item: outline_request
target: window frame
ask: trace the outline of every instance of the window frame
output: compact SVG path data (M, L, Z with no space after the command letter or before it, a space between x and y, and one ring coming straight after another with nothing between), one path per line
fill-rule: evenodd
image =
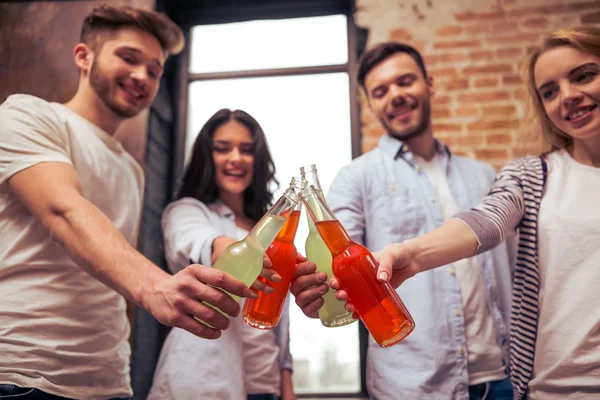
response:
M171 181L176 189L182 177L184 168L187 128L187 117L189 86L192 82L205 80L251 78L347 72L349 76L349 85L351 140L352 160L362 154L362 140L360 116L359 88L356 79L358 51L357 35L358 29L354 22L353 16L356 11L354 1L328 1L320 0L313 3L294 1L282 1L278 7L257 4L231 7L210 7L179 11L176 18L184 33L186 46L177 58L175 75L174 96L176 112L173 142L173 164L171 170ZM190 73L190 49L191 29L197 25L202 25L238 22L260 19L282 19L332 15L343 14L347 19L348 47L348 61L344 64L321 66L263 69L204 73ZM359 339L360 391L356 393L310 393L297 395L298 398L309 399L362 399L369 398L366 383L366 358L368 343L368 332L363 324L359 321ZM175 190L170 197L174 200Z

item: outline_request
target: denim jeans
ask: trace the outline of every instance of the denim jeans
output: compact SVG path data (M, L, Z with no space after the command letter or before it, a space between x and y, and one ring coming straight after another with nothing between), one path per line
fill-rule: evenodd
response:
M512 385L509 378L503 380L487 382L480 384L469 386L469 396L470 400L513 400L513 392Z
M277 395L271 394L248 394L247 396L247 400L279 400L279 398Z
M63 397L47 393L35 388L21 387L15 385L9 384L0 384L0 400L70 400L70 399ZM118 398L113 400L119 400ZM126 398L121 400L127 400Z

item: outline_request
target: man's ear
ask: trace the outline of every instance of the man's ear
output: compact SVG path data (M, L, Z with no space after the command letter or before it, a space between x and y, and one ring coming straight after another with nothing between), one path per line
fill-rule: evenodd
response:
M73 48L74 60L76 65L80 72L84 73L88 73L93 63L94 53L92 49L88 45L84 43L79 43Z
M430 96L434 96L436 92L435 88L434 79L433 77L429 75L427 78L427 86L429 93Z

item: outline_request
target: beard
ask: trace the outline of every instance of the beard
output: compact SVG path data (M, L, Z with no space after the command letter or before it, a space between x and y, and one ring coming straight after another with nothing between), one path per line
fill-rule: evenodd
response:
M111 84L109 76L102 69L98 62L94 59L90 72L90 86L106 106L116 115L121 118L131 118L136 116L140 112L143 107L130 108L120 104L114 99L114 90L111 92Z
M430 101L429 96L422 102L422 113L421 118L419 122L416 127L408 131L399 132L395 130L387 123L384 124L386 130L389 135L397 139L405 142L409 140L419 136L428 130L431 122L431 105Z

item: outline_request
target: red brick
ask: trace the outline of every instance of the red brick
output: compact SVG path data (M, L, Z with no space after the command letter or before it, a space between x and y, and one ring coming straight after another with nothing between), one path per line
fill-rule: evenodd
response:
M452 149L452 152L454 155L466 157L473 157L473 155L468 151L464 149Z
M513 140L513 136L510 134L503 133L501 134L488 134L487 137L487 143L491 145L502 144L512 144Z
M494 24L492 28L492 31L496 33L501 32L506 32L517 31L518 29L518 23L516 22L501 22L503 23Z
M446 95L444 96L434 96L431 98L432 104L437 105L443 105L450 104L451 100L450 96Z
M591 24L600 23L600 12L593 12L595 13L591 13L583 15L582 15L580 20L582 24Z
M467 106L461 105L461 106L455 109L454 114L456 117L475 117L479 116L479 111L478 107L474 106Z
M507 120L501 119L503 120L482 120L468 124L467 127L468 130L480 130L484 131L496 129L512 129L517 128L521 125L519 120Z
M466 78L461 80L452 80L448 83L445 85L445 89L450 91L455 90L467 89L469 86L469 82Z
M511 75L504 75L503 78L503 83L504 85L508 85L523 84L523 83L520 76L515 74Z
M529 94L527 89L525 88L521 88L514 91L514 97L519 100L528 100L529 98Z
M519 146L513 149L514 153L514 157L523 157L529 155L538 155L547 150L543 145L536 146L532 145L528 146Z
M565 10L565 4L559 4L557 5L553 5L537 7L522 8L518 8L514 9L509 12L509 17L515 16L520 17L524 15L530 15L539 14L550 15L559 14Z
M474 25L466 26L465 31L470 35L475 35L480 34L491 33L491 25L489 24L478 24Z
M572 11L582 11L596 8L600 8L600 1L588 1L590 2L585 2L573 3L567 4L567 10Z
M450 41L438 42L434 43L434 49L455 49L474 48L482 46L479 40L453 40L455 41Z
M436 131L457 132L461 132L462 128L461 124L451 123L433 123L433 130Z
M488 101L509 100L509 96L508 92L502 91L497 91L493 92L484 92L476 93L462 94L458 96L458 102L473 102L477 103L481 102Z
M436 31L436 35L439 36L455 36L459 35L463 32L463 28L459 26L440 26Z
M482 145L484 142L484 136L482 135L468 135L466 136L461 136L456 138L456 143L460 145L470 146L477 145Z
M509 157L508 150L504 149L475 149L474 152L477 159L487 160L494 159L508 159Z
M536 33L525 33L527 34L520 33L522 34L509 35L505 35L487 38L488 44L509 44L513 45L516 43L537 43L540 39L540 35Z
M474 80L474 87L478 88L487 87L495 87L498 85L498 81L500 81L496 78L479 78Z
M538 29L544 29L548 28L549 22L550 21L546 18L537 18L533 19L529 19L525 21L524 21L523 25L525 28Z
M504 106L483 106L483 116L486 117L495 116L499 116L510 117L515 115L517 110L514 105L508 105Z
M383 133L384 135L385 131L381 125L377 124L377 125L366 126L362 128L363 136L368 137L380 137Z
M389 39L392 41L397 41L404 42L410 40L412 40L412 35L408 30L403 28L398 28L400 29L395 29L389 32Z
M429 75L433 76L434 77L454 77L458 76L458 72L456 68L450 67L443 67L441 68L428 68L427 70Z
M478 12L468 11L461 13L455 14L455 19L462 22L471 21L485 21L500 20L504 18L505 14L503 11Z
M468 58L473 61L489 61L493 59L493 52L489 50L485 50L487 51L479 51L471 52L468 54Z
M506 48L502 49L498 49L496 52L497 57L502 58L509 58L513 59L522 56L523 52L523 48Z
M432 118L434 119L445 118L449 118L450 116L450 110L447 108L446 108L437 107L432 110Z
M469 76L474 74L497 73L501 73L512 72L513 68L512 64L491 64L493 65L477 66L471 66L463 68L462 73Z
M445 54L425 55L424 57L426 66L429 65L454 62L461 61L465 60L466 58L464 54L454 53L447 53Z

